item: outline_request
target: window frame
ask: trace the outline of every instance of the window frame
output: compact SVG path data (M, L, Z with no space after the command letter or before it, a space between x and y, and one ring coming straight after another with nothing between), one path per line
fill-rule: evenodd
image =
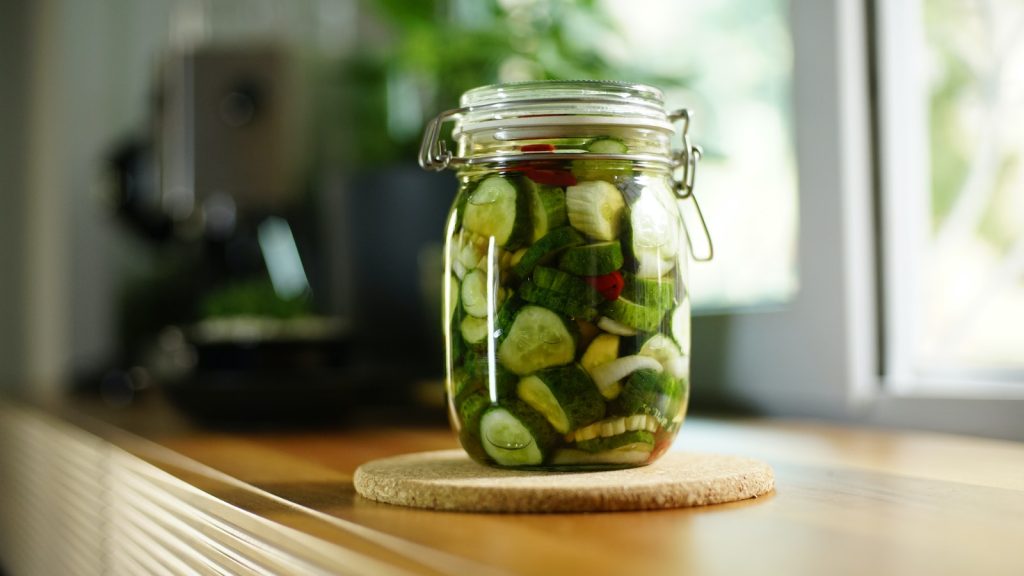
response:
M799 193L798 290L791 301L779 309L698 316L694 318L695 346L694 375L699 394L771 415L825 418L891 427L919 428L1024 440L1024 398L991 391L971 398L936 387L908 386L903 367L886 364L901 337L899 306L884 306L901 286L895 274L906 256L888 254L887 229L895 225L891 205L899 202L898 187L910 176L897 169L901 154L908 153L888 119L901 111L890 98L899 88L897 72L880 57L873 67L870 54L884 52L887 36L899 32L900 20L887 12L896 4L869 0L791 0L789 19L794 47L793 98Z

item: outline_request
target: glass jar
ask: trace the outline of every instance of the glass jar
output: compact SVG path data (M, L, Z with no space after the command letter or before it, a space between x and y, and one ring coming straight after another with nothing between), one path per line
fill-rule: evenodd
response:
M659 89L620 82L552 81L485 86L464 93L459 109L444 112L427 125L419 163L431 171L455 167L460 188L447 221L443 279L443 329L446 351L446 386L450 419L466 452L477 461L502 467L561 470L631 467L651 463L670 446L683 421L689 396L690 312L686 270L688 238L676 200L692 197L692 183L700 152L685 136L690 116L685 110L667 114ZM683 150L673 151L671 142L676 121L682 121ZM450 138L458 145L453 155L442 132L446 122L455 122Z

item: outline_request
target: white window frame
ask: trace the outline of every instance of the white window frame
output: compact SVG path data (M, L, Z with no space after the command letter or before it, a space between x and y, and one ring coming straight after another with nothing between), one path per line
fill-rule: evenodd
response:
M1024 440L1024 400L1007 397L957 397L945 389L899 386L908 381L904 366L887 366L884 376L881 369L882 343L878 296L880 279L888 302L906 285L894 281L892 272L905 264L905 254L887 252L881 278L876 257L876 227L872 148L872 94L867 13L863 0L791 0L790 23L794 46L793 100L799 185L799 234L798 247L799 291L783 309L695 318L695 355L709 354L712 358L695 361L696 392L706 385L710 396L720 396L767 414L825 418L887 426L931 429ZM913 153L898 131L886 128L886 118L899 113L898 102L887 96L901 92L898 73L881 58L878 75L879 99L881 205L883 213L906 200L894 192L918 173L899 169L902 154ZM900 22L887 12L900 2L875 2L879 48L885 51L885 37L899 32ZM886 310L887 337L906 338L895 326L907 326L895 310ZM885 337L887 361L897 344ZM881 228L894 225L890 211Z

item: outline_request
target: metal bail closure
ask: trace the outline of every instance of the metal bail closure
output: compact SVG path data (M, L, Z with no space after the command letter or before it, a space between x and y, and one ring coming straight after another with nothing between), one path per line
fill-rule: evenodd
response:
M449 121L454 121L464 113L465 109L452 109L441 113L427 124L419 153L419 164L423 169L433 171L441 171L447 168L453 157L452 152L448 150L445 142L441 137L441 131L444 124Z
M699 255L695 252L694 247L688 227L683 226L686 231L687 243L691 254L696 261L703 262L711 261L714 256L714 248L710 233L698 201L694 193L697 167L702 157L702 150L700 146L691 145L688 132L692 112L687 109L680 109L669 114L669 118L672 122L683 121L681 133L683 148L675 153L673 164L674 168L673 175L674 189L678 199L692 201L698 217L707 242L708 250L706 255Z

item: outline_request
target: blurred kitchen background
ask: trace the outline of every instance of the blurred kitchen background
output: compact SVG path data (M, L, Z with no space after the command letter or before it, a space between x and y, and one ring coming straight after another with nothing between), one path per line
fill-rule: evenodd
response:
M695 307L694 408L841 418L1024 438L1024 119L1024 6L1004 0L831 1L515 0L90 0L0 2L0 384L11 393L45 397L72 391L121 407L164 394L189 414L208 421L341 421L371 405L440 415L439 260L442 225L455 189L452 174L425 174L414 163L424 122L476 85L531 79L617 79L651 83L664 89L670 106L695 110L694 138L706 151L697 189L717 247L714 262L690 266Z

